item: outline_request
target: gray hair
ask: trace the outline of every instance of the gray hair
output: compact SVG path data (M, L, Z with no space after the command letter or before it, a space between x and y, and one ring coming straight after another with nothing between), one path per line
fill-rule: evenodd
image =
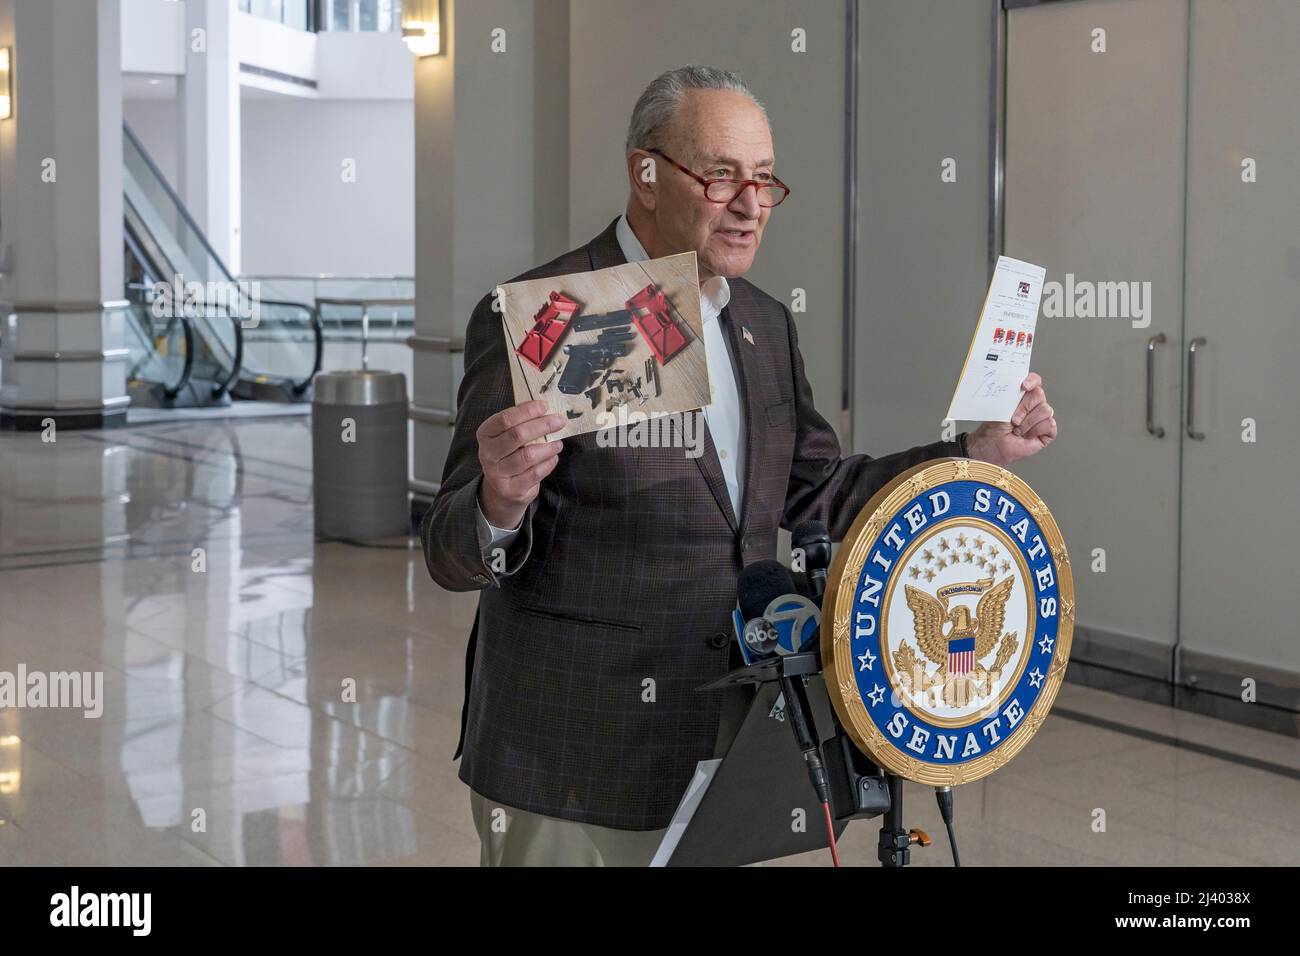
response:
M726 90L742 93L751 99L767 119L766 109L742 78L733 72L705 65L688 65L663 73L649 84L641 94L633 110L627 135L626 150L661 148L663 131L680 106L684 93L689 90Z

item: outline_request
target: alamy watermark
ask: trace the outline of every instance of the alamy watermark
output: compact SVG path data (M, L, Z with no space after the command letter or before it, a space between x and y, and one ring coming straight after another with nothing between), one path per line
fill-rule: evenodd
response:
M643 412L628 409L626 405L618 405L615 411L600 412L596 418L599 429L596 434L597 445L602 448L611 447L629 448L648 447L679 447L684 449L686 458L698 458L703 454L704 422L703 415L696 412L670 412L650 416Z
M205 318L215 316L231 316L240 319L243 329L253 329L259 325L261 310L261 282L254 280L241 280L230 282L185 280L180 273L174 274L171 281L162 280L155 282L152 288L151 312L155 318L172 318L180 314L190 318Z
M1044 282L1041 313L1048 318L1064 317L1071 318L1120 318L1131 320L1132 328L1147 328L1151 322L1151 281L1094 282L1087 280L1076 281L1074 273L1066 273L1065 284L1055 281Z
M16 672L0 671L0 712L7 709L58 708L82 709L85 718L99 718L103 712L103 672L60 671L56 672L28 671L25 664L19 664Z
M89 927L114 927L129 928L134 936L148 936L151 932L152 893L146 892L83 892L78 885L72 885L69 891L53 894L50 899L51 910L49 920L51 926L62 928Z

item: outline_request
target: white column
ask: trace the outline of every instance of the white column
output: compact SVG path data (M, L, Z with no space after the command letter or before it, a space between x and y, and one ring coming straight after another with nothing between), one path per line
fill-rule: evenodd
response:
M239 65L236 47L236 0L185 0L186 21L185 54L186 73L178 82L177 106L180 113L181 134L177 160L179 193L190 212L232 274L240 273L240 134L241 126Z
M119 0L86 3L81 0L0 0L0 45L13 47L13 117L0 123L0 257L6 268L0 299L10 304L0 336L0 419L11 426L40 428L51 417L62 427L101 426L122 422L129 401L125 388L126 351L124 347L122 146Z

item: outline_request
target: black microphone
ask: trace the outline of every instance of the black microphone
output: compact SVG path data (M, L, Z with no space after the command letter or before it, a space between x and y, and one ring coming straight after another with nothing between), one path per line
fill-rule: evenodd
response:
M810 592L810 597L820 606L824 595L827 581L827 574L831 558L831 540L826 525L818 521L806 521L799 524L792 533L792 547L803 551L805 572Z
M788 570L776 560L763 560L750 565L742 570L738 583L738 600L741 618L739 637L746 652L746 660L760 660L776 654L778 643L778 629L764 617L765 611L772 601L794 589L793 578Z
M739 607L746 621L763 616L765 610L772 600L783 594L795 592L794 580L787 568L778 561L769 559L756 562L745 567L739 575L738 584Z

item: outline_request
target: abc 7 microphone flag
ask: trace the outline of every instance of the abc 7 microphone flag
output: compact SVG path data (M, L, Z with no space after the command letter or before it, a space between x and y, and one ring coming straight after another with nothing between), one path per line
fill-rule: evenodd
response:
M1070 565L1060 530L1044 503L1025 482L1004 468L965 459L944 459L907 470L877 492L856 519L831 565L823 607L820 642L827 687L835 710L853 742L887 771L929 786L948 786L978 780L1004 765L1024 747L1046 719L1067 667L1075 613Z

